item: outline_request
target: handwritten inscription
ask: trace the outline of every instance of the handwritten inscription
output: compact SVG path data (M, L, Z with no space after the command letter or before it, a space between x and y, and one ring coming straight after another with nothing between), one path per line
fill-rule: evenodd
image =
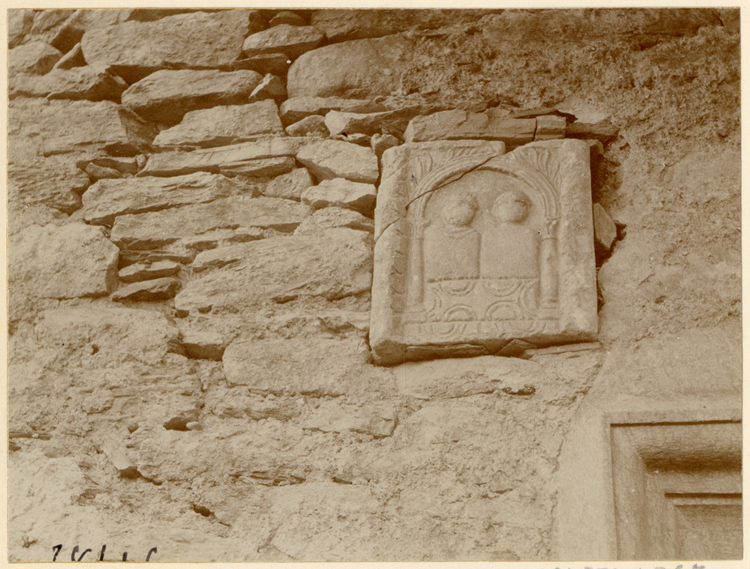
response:
M97 558L94 558L93 549L87 548L81 552L78 545L74 546L71 552L70 561L74 562L91 561L105 561L106 544L101 547ZM61 552L63 548L63 544L59 544L52 547L54 555L52 561L54 562L58 560L58 556ZM151 561L152 556L158 552L157 547L152 547L146 555L145 560L147 562ZM121 556L121 561L128 561L128 552L123 552Z

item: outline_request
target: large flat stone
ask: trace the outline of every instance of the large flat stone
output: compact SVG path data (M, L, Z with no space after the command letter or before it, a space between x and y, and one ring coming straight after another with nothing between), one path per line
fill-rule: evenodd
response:
M278 53L282 53L291 59L295 59L304 53L314 49L319 45L325 36L323 32L312 26L296 26L288 24L280 24L269 29L253 33L246 38L243 45L243 52L248 57Z
M110 66L112 71L132 83L159 69L212 68L228 68L241 54L243 41L247 35L260 30L266 25L256 11L243 9L219 11L211 13L197 12L166 17L154 22L128 22L86 32L81 42L85 59L89 64L98 63Z
M356 133L371 135L383 133L403 135L411 119L417 116L433 113L440 109L435 107L415 106L397 110L374 113L362 113L335 111L331 111L326 114L325 121L330 134L334 136L344 133L348 135Z
M122 94L122 103L147 120L172 125L179 123L187 112L224 105L235 105L245 103L263 77L257 72L245 70L226 72L215 70L160 70L135 83Z
M354 99L331 97L317 97L303 96L288 99L281 104L280 109L281 120L284 125L288 126L312 115L325 115L332 110L355 113L372 113L386 111L386 107L367 99Z
M370 342L376 361L387 364L413 359L495 354L515 339L537 345L591 341L597 334L597 304L588 144L575 140L533 142L505 155L503 142L439 142L405 145L387 150L383 156L383 178L379 190L375 234L376 238Z
M235 246L238 260L220 269L204 272L185 286L175 299L176 310L182 313L214 311L251 311L260 304L286 302L299 297L321 297L330 301L369 291L371 282L372 252L371 237L364 232L347 229L333 229L322 235L269 238Z
M179 281L173 278L165 277L139 282L131 283L117 290L110 298L114 301L156 301L167 300L174 297L179 286Z
M83 207L84 219L89 223L107 225L111 225L116 216L149 212L191 204L202 203L245 193L247 188L242 184L221 175L202 173L196 173L187 175L167 178L159 177L149 177L110 179L103 179L90 186L83 196Z
M127 88L127 84L120 78L112 75L103 68L86 66L69 69L55 69L43 76L27 75L17 75L11 78L9 84L9 97L27 96L32 97L46 97L50 99L64 99L97 101L108 100L119 102L121 95Z
M131 112L110 101L93 102L87 101L51 101L41 108L37 119L42 140L43 152L45 156L73 152L91 153L96 156L103 152L115 156L132 156L149 150L156 132L154 127L145 123Z
M264 159L295 156L301 144L305 142L288 137L276 137L254 141L190 152L175 151L153 154L149 159L145 167L139 172L138 176L171 176L203 171L218 173L224 168L238 168L245 164L250 165Z
M157 212L119 216L114 223L111 234L112 240L122 247L137 250L147 250L206 233L219 228L264 228L292 232L311 211L309 206L288 200L261 197L257 198L235 197L215 200L209 203L189 205Z
M524 118L516 119L496 116L488 113L473 113L461 110L452 110L435 113L431 115L415 117L409 124L404 134L405 142L420 142L438 140L482 139L489 140L500 140L513 147L533 141L537 126L535 118Z
M377 158L370 148L362 147L348 142L331 140L309 142L297 152L297 160L308 168L318 181L336 178L343 178L356 182L375 184L379 176L379 170Z
M82 223L71 223L63 226L47 225L43 227L33 225L18 234L9 246L9 271L11 287L16 292L23 290L32 296L43 298L74 298L106 295L116 286L119 249L104 236L102 230Z
M287 79L287 90L290 98L301 97L357 97L361 98L380 95L388 95L398 86L400 71L411 57L414 45L411 41L401 36L391 36L386 38L357 40L326 46L301 55L290 67Z
M261 134L283 133L283 129L276 104L272 99L244 105L219 106L208 109L188 112L179 124L166 130L161 131L154 141L155 146L176 148L181 146L186 147L213 147L233 144L249 140Z

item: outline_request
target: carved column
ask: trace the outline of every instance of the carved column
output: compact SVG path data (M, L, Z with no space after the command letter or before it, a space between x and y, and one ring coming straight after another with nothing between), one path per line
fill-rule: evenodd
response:
M557 226L560 219L546 219L542 234L540 261L540 307L544 309L556 308L558 301L558 273Z

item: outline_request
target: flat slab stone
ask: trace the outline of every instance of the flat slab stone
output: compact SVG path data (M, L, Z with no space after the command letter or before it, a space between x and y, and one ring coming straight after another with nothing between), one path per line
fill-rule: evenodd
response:
M134 156L139 153L148 151L157 131L153 126L145 123L130 111L113 102L107 101L96 102L84 101L50 101L48 105L41 108L38 118L44 156L73 152L83 152L95 155L105 153L115 156Z
M333 206L351 209L367 216L373 216L377 194L375 185L354 182L340 178L329 180L324 180L319 185L310 187L301 194L301 201L310 205L315 209L319 209Z
M175 151L159 153L151 155L143 169L139 172L137 176L173 176L202 171L218 173L224 168L237 168L245 164L251 166L254 161L265 159L283 157L295 157L301 144L305 143L304 139L299 140L289 137L275 137L242 143L227 146L189 152Z
M69 214L81 207L81 199L80 195L90 184L88 176L67 159L55 156L45 158L41 157L32 162L8 163L7 176L8 203L17 203L22 205L43 204Z
M313 213L313 215L307 218L299 225L295 231L295 235L318 234L330 229L337 228L348 228L373 233L374 229L374 224L372 219L368 218L353 210L334 206L324 208Z
M415 117L421 115L427 115L440 109L420 106L415 106L409 108L373 113L359 113L336 111L329 111L325 117L325 123L332 137L344 133L348 135L356 133L371 135L382 133L395 133L402 137L410 121Z
M304 97L289 98L280 105L280 112L282 123L286 126L290 125L312 115L325 115L332 110L355 113L371 113L387 111L384 106L367 99L351 99L332 97Z
M236 105L246 103L253 91L262 80L262 76L257 72L246 70L227 72L215 70L159 70L131 86L122 94L122 104L128 107L147 120L172 125L179 123L187 112L224 105Z
M373 280L370 343L376 363L391 364L408 360L497 353L515 339L538 346L595 340L597 329L597 300L588 144L574 139L530 143L505 155L503 142L475 141L408 144L387 150L383 156L383 173L375 216L375 266Z
M286 24L280 24L268 29L251 34L244 40L243 51L247 57L277 53L282 53L291 59L295 59L304 53L313 49L319 45L325 36L323 32L312 26L301 26Z
M55 69L43 76L27 75L18 75L10 77L9 86L9 97L27 96L32 97L46 97L51 100L56 99L86 100L95 101L109 100L119 102L121 95L128 87L122 79L109 73L104 68L87 66L70 69Z
M266 100L250 104L222 106L188 112L178 125L161 131L154 140L154 146L171 148L184 147L212 147L228 145L246 141L263 134L283 133L283 127L279 117L277 104L272 100Z
M306 143L299 151L296 157L299 162L308 168L318 181L336 178L344 178L350 181L374 184L379 176L378 159L369 147L362 147L348 142L332 140L323 140Z
M9 260L9 272L11 288L19 287L25 289L33 296L44 298L71 298L107 295L116 286L119 249L105 237L101 229L81 223L70 223L63 226L48 225L43 227L33 225L23 231L11 242Z
M130 265L119 271L118 276L120 281L128 283L143 281L171 276L180 272L181 265L173 261L165 260L152 263L137 263Z
M215 200L209 203L190 205L148 213L118 216L111 231L111 239L120 246L131 250L147 250L208 233L219 228L261 228L289 232L293 231L305 217L311 214L311 208L306 205L288 200L262 197L256 198L234 197Z
M290 136L307 136L309 135L327 138L329 135L329 130L325 123L325 117L318 115L311 115L301 120L286 127L285 132Z
M172 278L165 277L151 280L133 283L119 289L109 297L114 301L155 301L166 300L174 297L176 292L179 287L179 280Z
M129 22L85 32L81 42L85 59L89 64L96 63L110 66L114 72L132 83L159 69L204 68L228 68L241 54L243 41L247 35L265 28L261 15L252 10L223 10L210 13L198 11L191 13L166 17L154 22Z
M247 191L245 185L220 175L201 172L187 175L166 178L160 177L151 177L108 179L102 179L90 186L83 196L83 207L84 219L89 223L111 225L117 215L142 213L191 204L208 202L234 195L241 195Z
M221 268L200 273L198 277L188 282L175 299L175 307L178 313L220 311L244 312L257 310L257 306L267 303L283 303L299 297L321 297L329 301L363 293L370 289L372 274L372 249L371 236L366 233L349 229L332 229L321 235L297 235L264 239L234 246L235 261Z
M438 140L478 139L495 140L500 140L510 147L514 147L533 141L537 126L537 118L521 118L517 119L494 115L490 113L474 113L462 110L451 110L436 113L426 116L415 117L409 124L404 134L404 141L409 142L420 142Z
M357 40L330 45L308 52L299 57L290 67L287 79L287 90L290 98L299 97L347 97L362 98L380 95L388 95L398 87L400 72L412 55L414 46L413 42L402 36L395 35L384 38Z

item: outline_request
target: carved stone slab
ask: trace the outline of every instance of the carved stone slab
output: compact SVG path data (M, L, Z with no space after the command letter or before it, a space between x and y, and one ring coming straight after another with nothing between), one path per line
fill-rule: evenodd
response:
M515 338L541 346L594 340L597 332L597 299L588 144L578 140L555 140L530 143L506 154L503 142L475 141L447 141L403 144L383 154L383 171L375 217L375 246L370 343L376 363L388 365L404 361L442 357L495 354Z

